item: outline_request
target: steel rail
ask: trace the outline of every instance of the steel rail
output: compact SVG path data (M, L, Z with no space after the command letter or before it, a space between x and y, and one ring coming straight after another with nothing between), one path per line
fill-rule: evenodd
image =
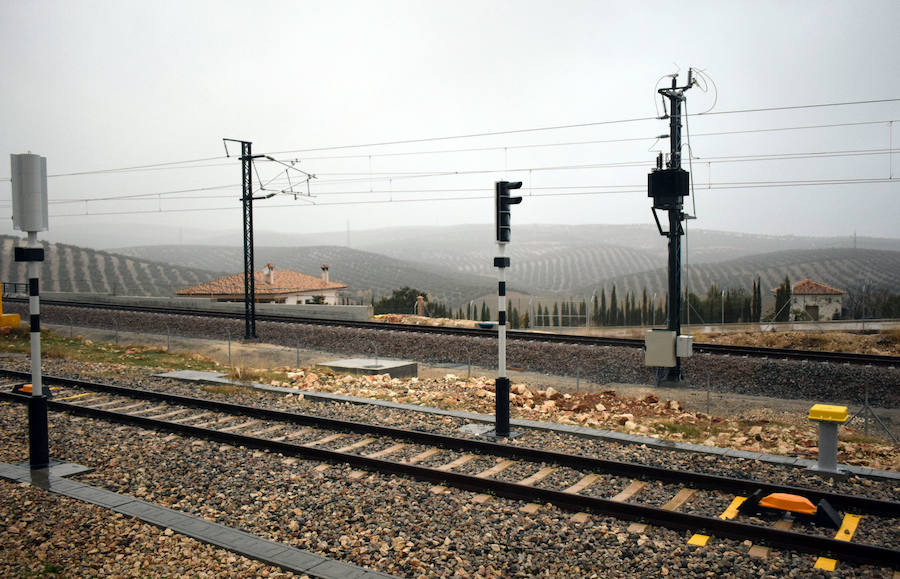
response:
M805 495L815 502L824 498L835 508L845 509L850 508L879 513L888 516L900 516L900 503L871 498L793 486L772 484L762 481L663 468L635 463L550 451L538 448L444 435L435 433L337 419L191 397L181 395L73 379L45 376L45 381L64 385L148 400L153 400L257 418L317 426L363 434L374 434L457 450L530 461L552 463L580 469L686 484L699 488L732 492L752 492L760 488L767 493L780 492ZM12 375L26 380L28 373L0 369L0 374ZM77 405L51 401L49 406L63 405L59 408L82 407Z
M742 540L749 539L778 547L786 547L819 555L828 554L840 559L895 568L900 567L900 550L868 544L855 543L767 527L661 509L660 508L541 488L414 465L255 437L201 427L64 403L51 401L48 407L74 414L183 434L233 445L266 450L321 461L343 463L356 467L406 476L414 479L451 485L464 490L476 492L489 492L508 499L549 503L567 511L587 511L606 514L629 520L640 520L663 527L709 532L714 535ZM29 397L10 393L0 393L0 398L25 403Z
M741 356L760 358L801 360L844 364L900 367L900 356L757 347L716 344L694 343L693 348L696 353ZM492 329L459 328L376 322L330 320L283 315L257 313L256 320L261 321L329 326L337 326L384 331L408 332L496 339L496 331ZM514 330L510 330L506 333L509 339L514 340L595 346L620 347L644 349L644 340L640 339L562 334ZM156 306L98 303L43 299L43 304L71 307L127 311L235 319L243 319L243 313ZM7 297L8 302L25 302L23 298Z

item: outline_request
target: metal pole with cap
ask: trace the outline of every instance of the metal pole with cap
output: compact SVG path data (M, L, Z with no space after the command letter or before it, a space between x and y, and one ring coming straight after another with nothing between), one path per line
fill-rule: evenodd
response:
M48 212L46 158L31 153L11 155L12 206L14 228L27 233L26 246L15 248L15 261L27 263L30 324L32 392L28 407L30 466L32 470L48 468L50 460L48 431L47 396L43 393L41 370L40 313L39 300L39 278L44 251L37 239L37 233L48 229Z
M507 321L506 302L506 270L510 264L510 259L505 254L505 245L509 242L511 221L510 205L521 203L522 197L511 197L509 191L521 188L522 182L499 181L495 183L495 206L496 238L498 250L498 256L494 258L494 266L498 268L498 372L495 384L495 437L511 437L509 404L510 394L510 382L506 372L506 325Z

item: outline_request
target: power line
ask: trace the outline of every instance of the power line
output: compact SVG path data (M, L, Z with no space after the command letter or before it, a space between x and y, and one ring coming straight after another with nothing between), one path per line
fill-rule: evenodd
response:
M334 179L318 180L319 185L362 182L456 176L512 172L517 173L574 170L585 170L647 166L652 163L646 160L635 160L604 163L597 163L540 167L529 167L470 170L454 170L413 173L402 172L376 173L359 172L351 173L318 173L322 176L361 176L358 178ZM889 155L900 150L896 149L867 149L861 150L793 153L695 158L707 163L724 163L748 161L792 160L796 159L838 157L873 155Z
M173 195L184 193L190 193L206 191L236 188L236 184L228 184L226 185L221 185L157 192L125 195L119 196L112 196L88 198L78 198L67 200L57 200L49 201L49 204L65 204L104 201L115 201L133 199L139 199Z
M855 150L766 154L758 155L741 155L710 157L693 157L693 159L706 163L718 164L722 163L775 161L850 157L876 155L889 155L900 152L900 149L863 149ZM537 171L574 170L629 167L648 165L645 160L600 164L578 165L551 167L540 167L513 169L492 169L469 171L418 173L413 174L401 173L376 173L380 178L342 179L318 181L322 185L327 185L376 180L383 181L389 176L394 180L404 177L426 177L471 174L494 173L510 170L516 172ZM140 201L160 197L208 191L233 189L238 186L232 184L117 196L85 197L67 200L56 200L49 202L55 205L94 202L135 200ZM317 191L314 195L345 195L379 193L407 193L428 191L420 189L405 189L407 190L326 191ZM283 178L280 174L257 187L257 191L262 191L271 186L279 187L282 183L278 180ZM178 199L201 199L226 198L232 196L179 196ZM436 191L473 191L482 190L477 188L461 189L440 188ZM369 175L365 173L353 173L349 175ZM622 187L615 185L606 185L603 187ZM344 175L336 173L331 175Z
M573 146L647 141L656 140L660 137L628 137L630 138L602 139L514 145L479 147L473 147L380 153L364 153L341 155L329 155L309 157L303 157L302 161L357 159L429 155L474 152L488 152L492 151ZM885 120L793 126L697 133L691 136L716 136L814 129L886 124L899 121L896 119Z
M531 128L434 137L377 142L360 144L285 150L269 153L275 155L280 154L299 153L372 147L471 138L567 129L616 124L620 124L653 120L660 120L660 117L639 117L633 118ZM896 102L900 101L900 97L899 98L879 99L811 104L718 111L709 111L693 115L699 116L752 113L830 107Z
M696 186L708 190L720 190L758 188L784 188L857 184L877 184L898 182L896 178L855 178L851 179L807 180L749 182L697 183ZM302 206L307 207L313 206L320 207L344 205L363 205L444 201L491 200L494 195L486 194L484 195L441 197L393 198L389 199L322 202L311 200L311 204ZM163 213L179 213L213 211L229 211L239 209L236 205L224 207L187 208L122 211L73 213L52 215L53 218L66 217L131 215ZM583 186L591 190L557 192L528 195L533 198L594 195L604 195L638 193L646 193L646 188L639 184L632 189L613 190L595 190L606 185L600 186ZM277 209L302 207L292 203L290 204L260 204L258 209ZM547 189L564 189L560 188L547 187ZM435 193L444 191L433 190Z
M648 120L659 120L660 116L636 118L512 130L383 142L376 143L278 151L269 153L272 155L369 147L399 144L404 144L522 133L627 123ZM629 138L515 145L437 150L310 157L304 160L316 160L417 155L464 152L479 152L495 150L569 146L651 140L657 137L634 137ZM175 166L224 160L229 157L218 156L211 157L154 163L121 167L50 174L47 178L79 176L150 170L206 168L224 166L229 166L233 163L221 163L181 167ZM693 136L713 136L838 127L859 126L896 122L897 118L888 120L812 125L698 133ZM748 113L880 103L900 101L900 98L859 101L720 111L712 111L695 114L691 116ZM5 177L0 180L8 182L11 178ZM274 158L270 161L280 162Z
M476 138L533 132L537 132L616 124L621 124L651 120L656 120L656 117L638 117L632 118L572 124L508 130L423 138L376 142L363 144L345 145L300 149L294 149L271 152L272 155L348 149L393 145L418 143L469 138Z
M220 156L212 157L175 161L155 163L114 168L90 170L62 173L48 174L48 178L77 176L90 175L152 169L157 168L169 167L178 165L205 162L225 159L226 157ZM10 181L9 177L0 180L5 181Z
M888 98L886 99L879 99L839 102L801 105L771 107L748 109L742 109L723 111L708 111L694 114L694 116L706 116L728 114L753 113L804 109L832 107L895 102L900 101L900 98Z

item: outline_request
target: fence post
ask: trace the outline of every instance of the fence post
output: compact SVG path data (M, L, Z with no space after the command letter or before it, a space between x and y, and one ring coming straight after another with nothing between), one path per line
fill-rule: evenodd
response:
M166 328L166 334L167 338L166 343L166 352L168 353L170 350L170 328L168 324L165 324Z
M115 344L118 345L119 341L119 326L118 321L114 318L113 317L113 321L115 328Z
M228 365L230 369L232 367L231 352L231 336L230 331L226 327L227 341L227 355Z

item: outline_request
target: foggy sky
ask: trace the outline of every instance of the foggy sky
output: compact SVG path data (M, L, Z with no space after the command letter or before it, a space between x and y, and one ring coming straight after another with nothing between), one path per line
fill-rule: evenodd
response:
M222 137L252 140L255 153L269 153L318 177L310 182L312 197L281 195L256 203L256 229L306 233L423 224L490 223L493 219L492 182L502 178L525 181L525 201L514 209L514 223L651 223L645 180L657 151L669 147L653 138L668 131L667 121L649 120L495 136L317 151L310 149L658 116L653 89L661 76L694 67L706 70L718 89L695 87L686 93L689 114L808 104L900 98L900 3L895 1L713 2L379 2L3 1L0 5L2 156L29 151L47 156L50 175L195 159L223 158L148 170L50 178L50 228L101 228L113 223L148 228L173 226L221 231L240 231L240 164L224 157ZM690 117L692 169L696 190L686 209L698 217L690 227L776 234L897 236L900 184L889 182L783 187L745 187L773 181L888 179L900 173L900 144L900 102ZM715 157L875 150L883 154L842 153L842 157L723 162ZM700 133L872 121L878 124L706 137ZM287 188L279 165L260 160L257 175L277 189ZM0 197L1 233L11 232L8 180ZM518 146L618 139L643 140L530 148ZM635 166L565 169L561 166L631 163ZM740 184L738 189L704 189L709 182ZM384 156L464 148L493 150ZM114 198L151 192L158 195L138 200ZM403 199L458 198L406 204ZM291 170L294 185L304 176Z

